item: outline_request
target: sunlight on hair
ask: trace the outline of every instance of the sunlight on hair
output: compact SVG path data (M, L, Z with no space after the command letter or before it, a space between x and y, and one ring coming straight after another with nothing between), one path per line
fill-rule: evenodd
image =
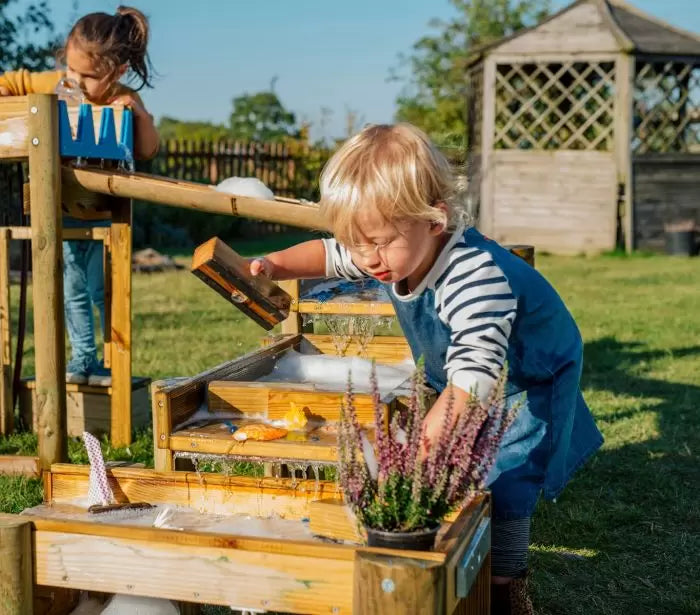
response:
M410 124L370 125L344 143L329 161L322 172L320 182L321 195L320 206L324 221L341 243L352 246L355 242L358 215L369 208L373 209L389 222L394 223L405 220L419 220L437 223L453 229L465 216L455 174L449 162L424 133ZM433 206L444 202L448 211L447 217L441 209Z

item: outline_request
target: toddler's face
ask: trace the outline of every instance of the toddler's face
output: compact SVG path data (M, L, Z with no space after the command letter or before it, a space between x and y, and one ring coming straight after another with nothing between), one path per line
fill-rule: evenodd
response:
M409 280L411 288L415 286L429 270L434 261L443 229L434 225L427 221L388 221L377 211L369 208L358 215L356 228L357 244L347 246L356 265L371 276L385 283L397 283L403 280Z
M97 104L107 104L115 81L115 76L104 71L93 58L78 46L70 43L66 49L67 78L72 79L77 82L88 101Z

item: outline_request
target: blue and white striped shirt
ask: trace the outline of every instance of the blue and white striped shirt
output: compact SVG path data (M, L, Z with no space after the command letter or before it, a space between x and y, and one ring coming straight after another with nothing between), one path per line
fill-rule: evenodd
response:
M506 277L489 252L466 244L463 230L458 229L451 237L426 276L411 293L401 294L395 283L390 290L398 301L412 301L428 289L434 290L436 315L450 331L450 343L445 356L446 379L463 390L477 394L482 400L486 399L503 366L508 348L509 339L517 311L517 300ZM326 254L326 276L355 280L368 277L353 263L349 251L332 239L324 239Z

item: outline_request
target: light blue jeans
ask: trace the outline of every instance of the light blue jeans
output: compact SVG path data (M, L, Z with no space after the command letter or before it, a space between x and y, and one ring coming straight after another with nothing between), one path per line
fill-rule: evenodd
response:
M105 305L104 286L103 245L100 240L63 241L64 273L64 308L66 325L71 347L71 359L66 371L92 374L100 365L97 358L97 350L93 310L94 306L99 310L102 330L105 331ZM104 226L102 223L93 223L64 218L64 227Z

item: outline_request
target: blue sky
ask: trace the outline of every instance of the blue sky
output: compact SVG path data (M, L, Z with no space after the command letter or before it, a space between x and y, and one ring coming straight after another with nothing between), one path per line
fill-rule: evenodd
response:
M432 17L447 18L454 13L448 0L200 0L122 0L138 7L150 17L152 29L151 56L159 76L154 90L145 90L143 97L150 111L157 117L168 115L182 119L226 122L234 95L267 89L273 77L277 77L275 89L287 108L316 125L315 134L319 136L320 109L325 106L333 111L325 136L343 135L347 108L356 111L365 122L391 122L400 84L386 82L390 69L397 66L398 53L409 53L412 43L430 31L428 23ZM641 9L688 30L700 32L700 0L631 0ZM50 3L55 23L61 33L66 32L75 16L72 0L55 0ZM117 0L78 0L78 15L94 11L114 12ZM554 0L557 9L567 2Z

